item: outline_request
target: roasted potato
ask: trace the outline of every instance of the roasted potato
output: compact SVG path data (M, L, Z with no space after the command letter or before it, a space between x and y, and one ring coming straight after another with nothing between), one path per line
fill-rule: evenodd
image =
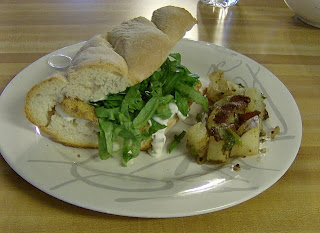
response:
M207 89L207 94L206 92L207 97L210 102L214 103L220 99L224 96L226 96L236 94L240 94L243 92L241 88L236 84L229 81L225 79L224 74L224 72L220 71L215 71L217 72L213 72L209 75L210 83Z
M215 116L218 112L221 106L222 106L228 102L229 102L230 97L228 96L224 96L223 98L214 103L212 110L207 119L207 128L210 129L212 127L217 126L217 124L214 120Z
M229 153L228 151L223 151L223 147L225 142L224 140L216 141L214 137L210 136L209 141L207 155L207 161L210 161L214 163L223 163L227 162Z
M259 127L260 125L260 120L258 115L256 115L245 122L238 128L236 133L240 136L241 136L252 128Z
M206 128L204 124L200 122L188 128L186 135L187 137L187 146L193 155L201 158L205 158L206 156L207 148L207 144L209 140L209 136Z
M267 113L263 95L257 88L245 88L242 86L231 82L225 79L222 71L210 73L209 77L211 81L206 91L206 95L209 101L209 109L208 116L205 123L198 123L190 128L187 133L187 146L193 155L197 156L197 158L203 158L207 161L215 163L226 163L232 157L243 157L259 154L260 134L262 130L262 122L266 119Z
M246 112L251 112L256 111L254 110L260 111L259 117L262 123L262 121L266 106L264 102L263 96L259 90L255 88L247 88L244 95L250 97L251 101L248 105Z
M230 153L230 157L243 157L253 155L255 155L259 153L259 146L260 142L259 137L260 131L259 127L256 127L252 128L241 136L241 145L234 145Z

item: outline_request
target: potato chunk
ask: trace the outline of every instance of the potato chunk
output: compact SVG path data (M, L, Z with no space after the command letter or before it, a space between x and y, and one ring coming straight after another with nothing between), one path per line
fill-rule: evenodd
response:
M216 141L214 137L210 135L208 148L207 155L207 161L211 161L214 163L223 163L227 162L228 158L228 151L224 151L223 148L225 141L224 140Z
M209 76L210 81L211 81L208 87L207 92L206 94L209 101L213 103L220 99L224 96L232 95L237 94L235 93L240 94L242 91L237 84L231 82L225 79L224 74L224 72L220 71L215 71L217 72L212 72Z
M253 155L255 155L259 153L259 147L260 141L259 139L260 129L259 127L255 127L253 128L252 128L241 136L241 145L234 145L231 151L230 156L231 157L243 157Z
M265 113L266 104L265 104L261 93L258 89L254 88L248 88L245 92L245 96L246 96L250 97L251 101L248 105L246 112L252 112L256 110L260 112L259 116L260 120L260 122L262 122L264 113Z
M209 136L207 132L207 130L204 124L200 122L188 128L186 135L187 137L187 146L193 155L203 158L206 158L207 146L209 140Z

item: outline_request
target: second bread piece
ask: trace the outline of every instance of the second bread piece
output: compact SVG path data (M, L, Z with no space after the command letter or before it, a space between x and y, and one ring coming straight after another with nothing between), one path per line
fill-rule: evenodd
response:
M152 19L151 21L162 31L175 43L182 39L186 32L190 30L194 25L197 21L188 11L183 8L176 7L172 6L167 6L158 9L153 12Z
M124 58L128 65L129 72L128 75L130 79L135 83L139 83L150 76L154 71L158 69L165 60L173 46L173 44L165 33L160 30L149 20L143 17L139 17L123 23L115 28L110 32L108 34L107 38L114 48L114 50Z
M134 83L138 83L149 77L156 70L162 65L175 45L185 34L189 30L193 27L196 21L190 13L183 8L171 6L165 6L153 12L152 21L150 21L144 17L140 17L127 21L116 27L112 31L108 33L107 39L112 45L115 51L124 58L128 65L128 76Z

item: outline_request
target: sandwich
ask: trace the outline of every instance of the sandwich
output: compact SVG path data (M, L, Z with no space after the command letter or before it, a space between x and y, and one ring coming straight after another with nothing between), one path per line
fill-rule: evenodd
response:
M151 155L158 155L162 150L161 146L165 140L165 133L180 118L185 118L188 114L190 103L194 101L207 108L208 102L197 89L201 85L197 75L193 74L181 64L181 55L176 53L170 54L173 47L196 23L196 19L185 9L172 6L166 6L154 11L151 21L143 17L138 17L125 22L103 35L96 35L85 43L75 55L69 68L64 72L58 72L37 84L27 93L24 109L27 119L54 140L68 146L87 148L98 148L100 159L106 159L115 153L120 153L125 164L130 160L138 156L141 150L149 151Z

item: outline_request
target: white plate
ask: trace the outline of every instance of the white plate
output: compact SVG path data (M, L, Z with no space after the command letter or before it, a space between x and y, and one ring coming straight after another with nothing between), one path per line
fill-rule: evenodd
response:
M183 40L177 44L174 51L182 53L183 64L187 66L191 71L199 74L203 83L208 83L207 74L216 69L224 70L227 78L250 87L254 86L260 89L267 97L266 102L270 117L265 126L267 131L278 124L282 130L275 140L264 143L263 147L267 147L267 153L243 159L238 159L224 166L204 165L197 165L187 153L183 143L170 155L164 153L161 158L153 158L143 153L128 167L123 167L117 159L102 161L97 158L96 150L90 150L67 147L52 141L37 130L25 117L23 110L25 95L32 86L53 73L54 69L47 65L47 58L54 54L63 54L73 57L82 44L77 44L61 49L41 58L23 70L11 81L3 92L0 99L0 142L1 154L7 162L20 176L39 189L63 201L82 207L102 212L120 215L142 217L177 217L203 214L227 208L243 202L261 193L275 183L288 169L296 157L300 145L302 133L302 125L299 110L292 96L283 84L269 71L254 61L236 52L208 43ZM172 134L180 132L188 126L184 123L180 123L173 129ZM232 165L240 163L241 171L232 171Z

